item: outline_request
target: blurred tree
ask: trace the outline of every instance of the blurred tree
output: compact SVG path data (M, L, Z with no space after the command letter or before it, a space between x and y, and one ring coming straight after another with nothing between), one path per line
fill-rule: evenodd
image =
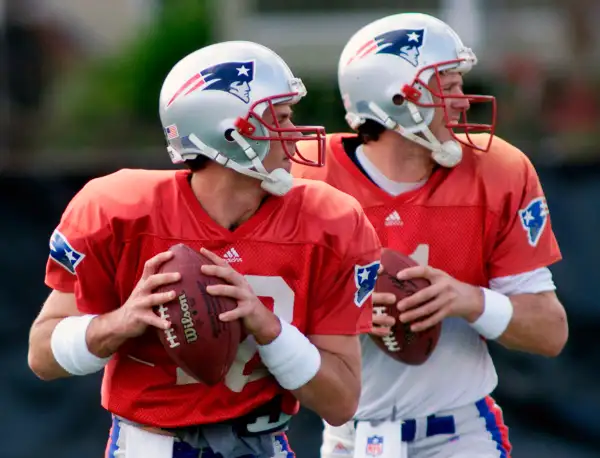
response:
M0 24L0 58L2 73L0 80L0 102L2 106L0 118L0 170L11 170L27 163L30 159L35 140L31 134L44 120L41 113L48 91L59 74L59 67L67 65L69 61L78 59L79 51L73 38L68 32L63 21L49 14L43 5L38 5L32 0L4 0L3 20Z
M97 149L113 147L125 148L159 144L163 141L158 118L158 98L164 78L173 65L183 56L199 48L210 44L212 35L210 16L206 0L170 0L145 30L141 30L136 39L125 45L118 53L106 58L85 63L79 70L71 74L55 92L56 103L51 112L47 114L44 132L39 139L40 145L47 149Z

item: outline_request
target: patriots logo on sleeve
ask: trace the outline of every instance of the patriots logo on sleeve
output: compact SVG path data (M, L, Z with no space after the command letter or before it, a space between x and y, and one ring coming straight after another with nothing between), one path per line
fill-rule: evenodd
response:
M542 235L547 223L549 211L544 196L532 199L525 208L518 211L519 217L523 228L527 234L529 245L536 247Z
M376 261L365 266L355 265L355 283L357 290L354 298L354 302L357 307L361 307L364 303L367 300L374 290L380 265L380 261Z
M79 252L72 247L65 236L60 231L55 230L52 235L49 242L50 252L49 257L72 274L75 275L76 269L80 262L84 259L85 255Z

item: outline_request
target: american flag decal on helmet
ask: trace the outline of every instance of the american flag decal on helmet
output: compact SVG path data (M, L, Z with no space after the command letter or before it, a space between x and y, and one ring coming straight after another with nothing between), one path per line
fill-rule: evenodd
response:
M178 130L176 125L173 124L168 126L165 129L165 134L167 138L167 139L171 140L179 137L179 135Z

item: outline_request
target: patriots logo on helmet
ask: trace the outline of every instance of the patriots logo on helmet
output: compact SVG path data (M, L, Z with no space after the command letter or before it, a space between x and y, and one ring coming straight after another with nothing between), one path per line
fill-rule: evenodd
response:
M355 282L357 289L354 300L354 302L357 307L361 307L374 290L377 278L380 262L377 261L364 266L355 265Z
M420 49L423 43L424 29L408 30L404 29L387 32L376 37L379 47L376 54L390 54L397 55L416 67L419 61Z
M542 235L547 223L549 213L546 201L544 197L539 197L532 199L525 208L518 211L519 217L522 225L527 234L529 245L536 247Z
M55 230L52 235L49 242L50 252L50 258L57 262L62 267L75 276L75 271L79 263L84 259L85 255L79 252L72 247L66 237L59 231Z
M250 85L254 79L255 67L255 62L253 60L242 62L226 62L209 67L197 73L187 80L168 102L167 107L171 105L178 98L189 94L199 90L217 90L227 92L237 97L245 103L249 103L250 99L251 87Z
M387 32L377 36L360 47L354 56L349 60L348 64L356 59L360 59L371 54L389 54L399 56L415 67L419 65L420 50L423 44L425 29L401 29Z

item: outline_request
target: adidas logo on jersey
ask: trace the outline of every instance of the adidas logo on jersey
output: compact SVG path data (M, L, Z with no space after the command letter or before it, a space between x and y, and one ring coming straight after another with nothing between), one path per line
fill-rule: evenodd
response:
M335 454L344 455L348 455L348 456L352 455L352 454L351 450L342 443L338 442L335 446L333 452Z
M236 250L236 249L232 247L223 255L223 259L229 263L231 263L242 262L242 258Z
M403 222L400 216L397 211L394 210L394 211L387 216L385 220L385 226L402 226Z

